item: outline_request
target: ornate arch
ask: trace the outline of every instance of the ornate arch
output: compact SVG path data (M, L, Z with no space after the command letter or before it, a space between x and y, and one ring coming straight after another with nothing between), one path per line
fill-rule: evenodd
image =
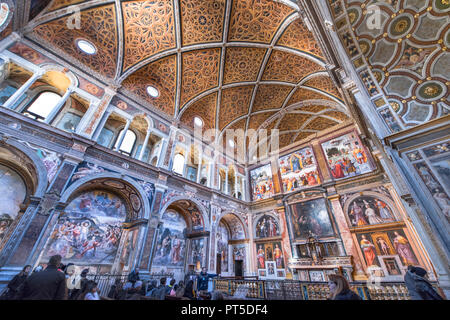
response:
M257 216L257 220L256 218L253 222L252 230L255 238L259 239L263 239L265 238L256 237L256 227L260 221L264 216L268 216L274 218L277 225L277 229L279 233L280 234L276 236L281 236L280 224L280 220L277 215L272 212L274 211L267 211L269 212L264 212Z
M180 200L189 201L195 204L197 208L200 212L202 215L204 226L204 231L209 231L210 229L209 216L208 211L201 202L194 198L190 198L188 199L184 196L179 195L181 196L176 196L172 198L166 203L164 205L160 210L159 215L159 219L161 219L163 215L171 205Z
M151 206L148 200L146 193L140 185L134 180L126 176L121 175L117 173L100 173L92 176L85 177L78 180L68 187L61 196L60 203L68 203L82 192L89 189L102 188L110 191L120 196L126 203L131 212L139 214L131 216L132 220L143 219L150 219L150 210ZM134 193L130 193L129 187L134 191ZM125 187L119 188L121 183ZM105 184L99 184L103 182L108 182ZM140 204L136 203L140 200Z
M225 216L230 215L234 216L237 220L242 228L243 234L244 232L244 238L242 239L248 239L249 237L249 233L248 228L245 222L241 216L235 212L231 211L222 211L220 215L217 219L215 224L215 228L217 228L220 222ZM233 230L230 230L230 240L242 240L233 238ZM227 226L231 229L230 223L225 219Z

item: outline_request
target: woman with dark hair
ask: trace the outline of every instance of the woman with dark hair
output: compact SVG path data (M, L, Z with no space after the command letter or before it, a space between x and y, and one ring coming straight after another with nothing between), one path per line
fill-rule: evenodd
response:
M194 282L193 280L189 280L187 284L184 292L183 297L185 297L189 299L194 300L196 299L194 289Z
M329 281L328 286L329 284L330 293L329 300L362 300L359 296L351 290L348 282L344 277L340 275L333 274L329 276Z
M6 300L12 300L16 299L18 294L21 289L23 284L27 278L29 274L32 269L32 265L26 265L22 270L21 272L14 276L14 278L8 283L7 288L8 286L8 291L5 293L3 298Z
M100 298L97 291L97 284L95 281L91 280L89 280L86 284L84 291L81 294L78 299L79 300L100 300Z

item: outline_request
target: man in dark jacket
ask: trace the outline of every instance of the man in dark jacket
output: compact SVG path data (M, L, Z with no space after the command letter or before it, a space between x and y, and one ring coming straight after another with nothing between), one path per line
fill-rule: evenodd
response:
M197 287L198 291L207 291L208 289L208 284L209 278L216 277L217 277L217 274L208 274L207 271L206 267L203 267L201 273L198 275L197 280Z
M27 300L61 300L65 299L66 285L66 279L64 273L57 270L60 266L62 257L59 255L55 255L50 258L47 268L39 273L35 273L28 277L23 286L20 295L20 299Z
M427 272L426 270L420 267L408 266L408 270L404 277L405 285L407 286L410 296L412 300L444 300L435 290L426 278Z

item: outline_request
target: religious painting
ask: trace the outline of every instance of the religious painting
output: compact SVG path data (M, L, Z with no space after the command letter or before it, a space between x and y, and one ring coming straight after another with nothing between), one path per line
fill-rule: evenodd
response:
M250 175L252 192L252 198L255 202L257 200L266 199L271 197L275 194L273 182L271 166L272 165L268 164L250 171Z
M389 108L387 108L385 109L379 110L380 115L381 115L385 122L388 126L392 132L398 132L402 130L401 126L399 125L397 121L394 117L392 113Z
M327 161L330 172L334 179L341 179L355 176L371 172L375 169L372 163L370 154L368 153L355 133L352 132L322 143L322 148Z
M294 237L298 239L306 239L310 236L320 238L334 236L334 232L328 212L326 201L323 197L318 199L302 202L291 205L293 232L294 230Z
M277 277L280 278L285 278L286 274L285 275L285 270L277 270Z
M276 269L275 263L270 261L266 261L266 265L267 277L276 277L275 271Z
M186 246L186 222L181 214L171 210L167 210L163 215L161 219L162 223L158 230L158 235L156 243L156 249L153 260L153 265L157 266L174 267L183 267L184 265Z
M109 146L114 136L114 132L113 131L106 128L103 128L100 133L97 139L97 143L102 146L106 147L110 147Z
M401 276L402 274L402 273L397 263L395 258L384 258L383 261L387 271L388 271L388 275L393 276Z
M397 255L404 267L411 265L418 265L419 263L414 253L409 240L401 229L394 229L394 230L371 232L360 234L357 235L357 239L365 261L368 267L375 266L381 267L380 259Z
M349 205L347 213L352 226L356 227L379 224L388 223L395 221L393 213L391 209L384 201L374 196L361 196L351 201Z
M192 166L187 166L187 178L190 180L195 182L197 179L197 168Z
M244 244L233 245L233 261L242 261L242 266L243 270L246 270L246 245ZM233 267L234 269L235 265L233 262ZM232 271L236 272L235 270Z
M127 235L126 241L124 245L124 248L122 252L120 262L122 266L122 269L126 270L130 270L129 269L128 267L132 265L132 254L131 254L134 250L136 246L138 232L138 228L134 230L130 230Z
M265 252L264 261L274 261L276 265L276 268L284 268L284 257L282 249L281 242L269 242L271 243L266 243L263 245ZM261 246L258 243L257 247ZM258 256L259 252L257 252ZM261 259L261 263L262 265L262 261Z
M200 270L201 272L202 267L206 267L206 244L207 242L205 238L197 238L199 239L195 239L191 240L191 249L190 251L191 255L191 259L190 264L194 265L195 270L199 272Z
M77 168L71 179L71 183L75 182L75 181L85 177L88 176L92 176L100 173L107 172L104 168L99 166L96 164L86 162L82 162Z
M323 271L314 271L310 270L309 273L310 281L313 282L325 282L325 276Z
M12 222L16 219L20 209L20 205L24 202L27 192L25 184L21 177L13 170L6 166L0 164L0 242L5 237Z
M70 112L66 112L63 117L58 123L56 127L59 129L69 132L75 132L76 129L78 125L81 120L81 116L75 114Z
M264 257L266 256L265 245L263 244L258 244L256 245L256 249L257 265L258 269L264 269L265 267L266 258Z
M223 272L227 272L229 271L228 264L228 249L229 233L228 229L225 224L221 221L220 221L218 226L217 235L217 252L219 255L220 253L221 261L216 262L221 264L221 271Z
M273 217L269 215L263 215L258 221L256 224L256 228L255 229L256 233L256 237L259 238L275 237L280 235L279 225L276 219Z
M60 155L55 152L41 148L42 147L35 146L26 141L19 141L22 143L26 145L30 148L36 151L36 152L38 156L42 161L47 171L47 176L49 184L50 183L56 175L62 161Z
M431 170L425 162L420 162L413 164L417 172L425 184L425 185L430 192L437 204L441 209L442 213L446 220L450 223L450 199L446 192L445 188L449 189L450 174L449 161L448 156L446 159L433 162L433 167L440 175L441 180L445 183L445 187L443 188Z
M266 270L258 270L258 273L259 277L266 277Z
M47 260L52 256L58 254L62 256L64 263L73 263L79 265L97 264L98 265L113 263L119 244L120 239L122 232L122 225L126 218L126 209L122 200L114 194L104 191L90 191L82 194L70 202L70 203L65 209L65 214L59 219L50 236L45 250L43 256L43 260Z
M443 143L431 146L423 149L423 151L427 157L431 157L433 156L442 154L450 151L449 143L445 142L446 143Z
M279 158L279 165L284 193L298 190L304 188L319 185L321 182L319 175L315 158L313 153L312 148L308 147Z

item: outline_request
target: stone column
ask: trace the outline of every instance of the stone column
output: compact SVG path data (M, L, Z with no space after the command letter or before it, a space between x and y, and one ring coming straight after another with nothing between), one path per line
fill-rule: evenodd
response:
M216 232L219 221L217 219L220 217L221 213L221 207L217 204L212 202L210 205L211 215L211 219L210 224L211 228L210 233L209 259L208 273L216 273L216 263L217 265L216 256Z
M121 132L119 139L118 137L118 142L115 148L114 147L114 151L119 151L122 143L128 130L131 123L131 119L127 119L126 121L126 125L125 126Z
M11 108L18 100L22 95L26 93L35 82L44 74L41 70L40 72L34 73L32 77L27 80L6 102L2 105L6 108Z
M94 141L97 141L101 133L101 132L110 116L112 114L112 110L110 110L108 109L103 115L101 120L96 129L92 137L93 142ZM77 127L76 131L79 135L82 130L81 121L80 123Z
M170 161L171 160L174 147L177 130L177 128L175 127L171 127L171 130L170 130L168 143L166 149L166 153L163 161L161 167L162 167L168 170L169 169Z
M139 155L138 160L141 160L142 162L142 157L143 159L145 153L145 149L147 149L148 141L149 137L150 139L150 133L153 131L149 129L148 131L147 129L147 134L145 136L144 143L142 144L141 153Z
M340 196L338 195L333 195L328 197L332 207L336 223L337 223L341 238L347 254L353 256L353 263L355 267L353 279L357 280L367 280L358 252L358 249L355 244L346 219L341 205L339 200Z
M316 140L312 142L313 151L317 162L317 165L321 174L323 179L322 183L324 183L332 181L332 178L328 169L328 165L326 159L323 154L322 148L318 141Z
M155 193L153 199L152 210L151 215L149 219L147 231L144 242L141 257L137 264L141 270L145 273L150 273L155 243L156 242L160 211L161 202L164 194L167 189L167 186L161 184L157 184L155 189Z
M60 110L65 104L69 98L72 93L74 89L71 87L69 87L65 93L61 98L53 109L50 113L45 120L45 124L46 123L50 124L54 119L57 114L58 114Z

